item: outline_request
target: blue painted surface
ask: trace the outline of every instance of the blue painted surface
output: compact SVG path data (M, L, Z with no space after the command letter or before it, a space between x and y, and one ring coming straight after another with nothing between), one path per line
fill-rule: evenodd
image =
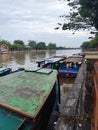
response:
M71 69L73 68L67 68L63 67L59 69L59 72L66 72L73 73L77 73L78 71L78 69L76 68Z
M78 72L78 68L67 68L63 67L59 69L59 75L62 77L69 77L73 78L76 77L76 76Z

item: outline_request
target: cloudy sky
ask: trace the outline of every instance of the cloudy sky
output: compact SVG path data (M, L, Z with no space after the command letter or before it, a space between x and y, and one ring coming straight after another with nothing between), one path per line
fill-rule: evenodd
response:
M57 44L57 46L62 45L60 46L71 47L79 47L83 42L88 40L89 34L90 33L80 31L73 35L71 31L56 30L53 28L57 27L57 23L59 22L63 23L64 21L59 16L65 13L67 13L69 12L69 8L67 6L66 2L62 2L58 0L0 0L0 39L8 40L8 41L12 42L15 40L23 40L27 45L29 39L30 40L34 40L37 42L44 42L47 44L51 42Z

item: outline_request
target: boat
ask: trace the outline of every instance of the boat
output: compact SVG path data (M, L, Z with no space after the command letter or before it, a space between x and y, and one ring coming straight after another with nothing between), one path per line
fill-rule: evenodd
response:
M70 56L63 61L59 69L59 73L60 77L64 77L75 78L77 75L79 69L83 61L83 57L82 56L78 56L74 55L76 56Z
M10 74L12 69L8 67L4 67L0 66L0 76L2 76Z
M84 53L76 53L72 55L75 56L82 56L84 59L85 55Z
M43 68L35 71L33 70L26 70L11 74L7 76L3 77L0 78L0 130L46 130L47 127L49 122L50 117L53 112L58 110L58 105L60 102L60 88L58 80L58 74L56 70L46 69L47 68Z
M46 68L53 69L57 69L58 70L60 66L60 62L61 62L66 59L66 56L55 56L45 59L37 60L36 62L38 65L38 67Z

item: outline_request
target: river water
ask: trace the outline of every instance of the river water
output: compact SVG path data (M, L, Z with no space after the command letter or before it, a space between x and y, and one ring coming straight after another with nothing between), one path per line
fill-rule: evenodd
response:
M45 51L41 51L35 52L37 51L20 52L13 52L5 54L0 54L0 66L4 66L11 67L13 71L14 70L18 70L17 69L22 67L23 68L27 68L25 69L30 68L31 68L35 67L36 63L35 65L36 60L41 59L48 58L54 56L60 56L64 55L65 56L69 56L76 53L80 53L81 51L81 49L76 49L78 50L73 49L71 50L54 50L48 51L50 50Z

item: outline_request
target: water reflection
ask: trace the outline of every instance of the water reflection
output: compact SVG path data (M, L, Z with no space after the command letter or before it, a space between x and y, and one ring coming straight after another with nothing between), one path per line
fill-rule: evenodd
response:
M12 53L11 55L13 59L13 61L14 59L16 63L22 65L26 64L25 63L25 55L26 57L25 52L19 52L17 53Z
M7 66L8 62L12 61L11 60L11 55L9 54L1 54L0 57L0 66Z
M45 57L48 58L56 55L56 50L48 50Z

